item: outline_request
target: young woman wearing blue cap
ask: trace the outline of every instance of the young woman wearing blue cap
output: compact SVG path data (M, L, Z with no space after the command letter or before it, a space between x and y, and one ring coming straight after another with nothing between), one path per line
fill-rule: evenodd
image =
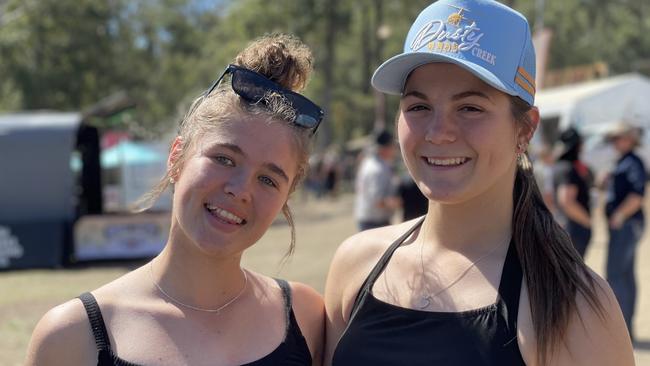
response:
M286 200L305 173L310 139L322 118L322 109L295 91L303 88L313 67L310 50L294 37L274 34L257 40L244 50L204 95L195 101L171 147L167 174L152 194L152 200L171 184L173 188L172 222L168 241L161 254L142 267L106 285L50 310L36 326L28 352L28 365L320 365L323 336L323 306L321 296L305 285L278 280L241 268L241 254L262 236L280 211L292 222Z
M424 10L413 24L405 43L404 52L386 61L376 70L372 83L379 91L401 95L397 130L402 154L409 172L430 202L426 216L401 224L362 232L346 240L339 248L332 263L326 288L327 338L326 365L633 365L632 347L618 305L607 283L587 268L563 230L554 222L539 193L525 151L540 118L534 104L534 54L528 24L522 15L503 5L491 0L440 0Z

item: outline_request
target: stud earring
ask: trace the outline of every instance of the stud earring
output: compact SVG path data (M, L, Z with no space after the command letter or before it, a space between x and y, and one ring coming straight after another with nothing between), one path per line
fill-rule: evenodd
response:
M527 144L523 143L518 143L517 146L518 154L520 154L524 153L527 147Z
M173 177L170 177L169 179L169 183L173 185L174 183L175 185L175 181Z

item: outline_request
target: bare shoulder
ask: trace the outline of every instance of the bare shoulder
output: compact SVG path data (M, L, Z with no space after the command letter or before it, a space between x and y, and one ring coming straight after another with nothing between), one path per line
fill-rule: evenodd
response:
M561 353L566 357L574 356L578 361L572 364L579 365L634 365L634 357L631 340L622 313L615 295L608 283L604 279L594 272L590 271L591 278L594 282L597 297L602 307L602 312L592 306L584 295L578 294L576 300L578 308L578 316L571 320L567 333L567 354ZM568 362L572 358L566 358Z
M619 306L616 298L608 283L595 272L590 271L590 275L595 285L596 295L602 309L595 308L584 295L579 293L576 299L578 314L571 319L566 336L566 347L558 352L558 361L563 364L582 365L634 365L634 360L632 344Z
M97 350L87 314L83 305L79 299L74 299L50 309L38 322L33 333L28 348L26 365L91 365L97 363ZM103 314L106 318L105 308L110 308L115 299L125 298L124 294L133 295L137 293L143 270L136 269L91 292L102 307ZM72 348L75 352L69 352Z
M330 365L335 347L346 326L355 299L364 281L382 256L394 241L405 233L416 223L416 219L399 224L365 231L354 235L345 240L338 248L331 263L327 279L325 291L326 326L326 340L325 365Z
M292 304L295 316L302 332L306 339L314 361L314 365L320 365L323 353L324 333L324 305L322 296L315 290L309 286L298 282L290 282L292 294Z
M356 234L348 238L340 245L335 254L330 267L328 278L328 285L326 289L326 300L331 290L337 290L345 292L346 287L352 287L355 294L365 278L392 243L406 232L415 224L416 220L412 220L404 223L364 231Z
M587 298L579 292L576 296L577 313L572 316L565 334L565 340L553 353L549 364L558 365L594 366L603 365L634 365L634 360L632 344L618 303L608 283L594 272L590 270L589 274L595 286L595 291L600 307L590 303ZM522 351L527 348L535 353L535 337L531 328ZM526 361L533 361L535 357L529 357ZM523 342L520 338L520 347ZM521 339L522 332L518 335Z
M90 365L97 361L97 352L87 316L81 301L74 299L51 309L42 317L36 326L28 347L26 365ZM72 348L75 352L69 352Z

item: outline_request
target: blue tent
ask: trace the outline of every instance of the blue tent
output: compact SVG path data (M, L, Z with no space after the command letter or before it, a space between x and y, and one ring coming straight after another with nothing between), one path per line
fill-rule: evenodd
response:
M142 144L136 143L131 141L123 140L112 147L101 152L101 166L104 168L113 168L125 165L134 165L155 163L164 161L166 157L157 151Z

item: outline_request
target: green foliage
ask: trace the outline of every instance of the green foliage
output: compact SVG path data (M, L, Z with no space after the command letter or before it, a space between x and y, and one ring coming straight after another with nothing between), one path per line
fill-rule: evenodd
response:
M319 138L339 142L366 134L373 129L375 118L375 97L369 82L373 71L383 60L400 52L410 23L431 0L273 0L248 0L207 2L202 0L6 0L0 3L0 111L30 109L84 110L104 98L123 90L137 102L137 108L124 118L96 122L111 127L120 124L142 137L153 137L173 128L194 98L198 96L248 42L264 33L275 32L293 32L313 48L316 59L314 78L305 93L327 109L326 125ZM555 69L601 61L608 62L612 74L647 69L650 62L650 38L643 35L650 33L650 3L646 0L545 0L544 24L554 30L549 67ZM503 0L524 13L534 23L537 0ZM389 96L384 117L388 125L392 124L398 100Z

